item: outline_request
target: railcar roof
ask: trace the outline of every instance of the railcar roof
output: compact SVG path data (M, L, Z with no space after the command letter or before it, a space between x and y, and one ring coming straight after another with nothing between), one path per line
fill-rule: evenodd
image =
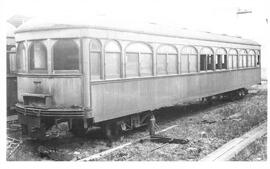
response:
M186 29L177 28L173 28L169 26L165 26L154 24L149 23L145 24L133 22L123 21L121 22L108 19L100 18L96 19L90 18L85 19L63 18L45 19L47 18L33 18L28 21L20 26L16 31L16 33L26 32L33 31L41 31L59 29L73 29L90 28L108 30L113 30L127 32L131 32L156 35L178 37L190 39L195 39L216 41L220 41L234 43L240 43L254 45L259 45L258 43L252 40L246 39L239 37L234 36L230 36L223 34L217 34L208 32L194 31Z

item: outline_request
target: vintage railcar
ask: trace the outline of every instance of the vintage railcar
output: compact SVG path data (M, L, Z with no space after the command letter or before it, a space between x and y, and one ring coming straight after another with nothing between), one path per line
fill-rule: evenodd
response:
M165 106L171 106L181 102L199 98L206 98L210 96L227 93L231 91L235 94L242 95L245 88L251 85L260 83L261 79L260 50L260 45L256 42L238 37L202 32L196 32L183 29L173 29L153 24L135 26L131 24L118 25L105 22L96 23L89 20L87 24L54 21L32 20L27 22L16 31L17 50L18 88L18 102L15 106L26 135L33 135L48 128L59 121L65 120L69 122L71 130L76 134L83 134L87 128L98 124L107 130L119 126L123 129L131 129L146 123L147 113Z
M6 69L7 91L6 95L7 103L7 115L10 115L15 114L15 105L17 102L17 86L16 67L16 46L15 37L14 33L16 28L12 25L8 23L6 23Z

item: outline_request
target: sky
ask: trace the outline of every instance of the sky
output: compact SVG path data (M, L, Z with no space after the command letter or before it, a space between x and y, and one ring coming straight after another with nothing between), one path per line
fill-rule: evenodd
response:
M19 14L31 17L52 17L59 16L69 18L91 17L100 16L117 20L128 21L126 20L146 23L155 23L157 24L189 29L232 35L254 40L260 43L262 46L262 60L267 59L263 57L270 55L270 27L266 20L270 20L270 5L269 0L5 0L1 2L0 9L0 15L5 21L15 14ZM248 10L253 12L251 13L238 15L236 14L238 10ZM267 67L267 61L263 62L263 67Z
M2 17L6 20L15 14L19 14L32 17L51 17L60 16L70 18L90 17L98 16L102 16L125 22L126 20L147 23L153 23L194 30L206 31L216 33L232 35L254 40L262 44L262 55L270 55L270 42L269 23L265 22L267 18L270 23L270 5L269 0L5 0L0 2L3 9L0 10ZM249 10L253 13L238 15L235 13L239 10ZM263 62L265 67L267 62Z

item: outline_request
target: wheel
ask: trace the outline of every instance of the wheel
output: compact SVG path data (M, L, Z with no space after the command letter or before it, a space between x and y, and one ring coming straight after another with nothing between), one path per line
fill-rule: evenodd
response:
M71 131L73 135L80 137L85 136L88 130L87 128L84 128L84 123L82 119L73 119L72 122L72 129L69 131Z

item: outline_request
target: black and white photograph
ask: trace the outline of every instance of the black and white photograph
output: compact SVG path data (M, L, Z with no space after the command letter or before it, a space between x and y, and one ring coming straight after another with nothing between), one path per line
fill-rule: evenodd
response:
M3 160L6 166L15 162L63 162L82 163L90 167L94 163L107 162L107 168L111 166L109 162L126 162L119 164L124 168L123 164L151 162L158 164L164 162L173 162L176 166L182 162L191 162L198 165L219 162L249 162L248 166L258 162L263 166L268 162L267 147L267 109L268 71L270 52L270 3L266 0L118 0L6 0L1 2L1 98L2 126Z

